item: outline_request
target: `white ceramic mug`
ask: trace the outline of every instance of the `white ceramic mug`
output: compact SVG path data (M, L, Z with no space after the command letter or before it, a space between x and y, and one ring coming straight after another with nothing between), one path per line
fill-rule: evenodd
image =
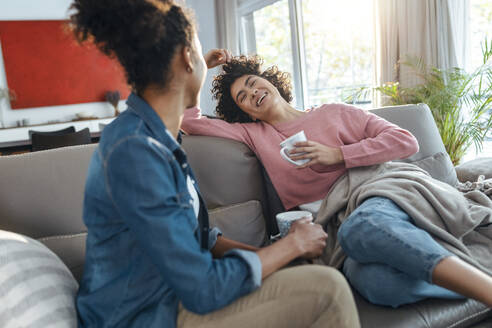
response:
M311 213L307 211L289 211L285 212L279 213L276 216L277 224L279 229L279 233L281 238L285 237L288 233L293 222L303 218L307 217L311 219L312 222L313 218L313 217Z
M288 151L294 148L294 145L298 142L308 141L307 140L307 139L303 130L291 136L280 143L281 151L280 149L280 154L282 158L291 163L299 166L308 162L310 160L308 159L304 159L293 161L288 155ZM299 153L295 155L300 155L305 153Z

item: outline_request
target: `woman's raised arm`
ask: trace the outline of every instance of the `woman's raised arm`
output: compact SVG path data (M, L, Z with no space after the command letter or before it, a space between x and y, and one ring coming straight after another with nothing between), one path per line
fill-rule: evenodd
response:
M180 129L189 135L199 135L220 137L239 141L251 146L252 144L251 138L242 123L229 123L221 119L209 118L201 115L201 109L194 107L185 110L183 120Z

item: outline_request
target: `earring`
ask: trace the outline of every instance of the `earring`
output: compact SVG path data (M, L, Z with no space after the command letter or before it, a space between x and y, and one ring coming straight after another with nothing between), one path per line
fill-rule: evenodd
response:
M190 73L193 71L191 67L188 66L186 69L187 72Z

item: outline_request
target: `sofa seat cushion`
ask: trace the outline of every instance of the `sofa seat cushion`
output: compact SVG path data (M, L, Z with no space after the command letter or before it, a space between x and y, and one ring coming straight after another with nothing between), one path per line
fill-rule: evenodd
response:
M246 202L217 208L209 210L210 224L211 227L218 227L222 232L224 237L247 244L258 247L264 245L266 241L266 234L265 221L262 212L262 207L260 202L256 200L252 200Z
M78 284L64 263L51 251L41 243L28 237L14 233L0 230L0 305L0 321L4 327L29 327L33 326L40 327L54 326L63 327L74 327L78 324L75 307L75 296L78 288Z
M85 255L87 232L81 232L83 233L59 235L37 239L52 251L63 261L77 281L80 281L82 276L85 259Z
M485 305L473 300L460 300L428 299L412 304L402 306L396 309L389 307L380 306L369 303L353 289L354 296L363 328L458 328L473 327L477 324L492 317L492 309L487 308Z

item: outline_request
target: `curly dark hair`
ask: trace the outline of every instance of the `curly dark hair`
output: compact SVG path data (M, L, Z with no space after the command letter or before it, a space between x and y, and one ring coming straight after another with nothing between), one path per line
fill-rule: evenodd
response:
M285 100L290 103L292 100L292 90L290 74L280 71L277 66L270 67L264 71L260 70L264 60L257 55L251 56L243 56L234 57L230 62L223 65L222 68L223 72L215 77L212 84L212 90L213 96L217 101L216 111L217 116L232 124L236 122L243 123L253 122L253 119L247 114L241 110L234 100L231 94L231 86L237 79L245 75L255 75L264 78L274 85Z
M105 54L111 57L116 57L125 70L128 84L139 95L150 83L164 88L170 77L169 73L171 60L180 45L191 46L195 30L195 23L191 11L178 5L172 0L75 0L69 9L76 11L70 17L69 26L73 31L78 42L91 41Z

